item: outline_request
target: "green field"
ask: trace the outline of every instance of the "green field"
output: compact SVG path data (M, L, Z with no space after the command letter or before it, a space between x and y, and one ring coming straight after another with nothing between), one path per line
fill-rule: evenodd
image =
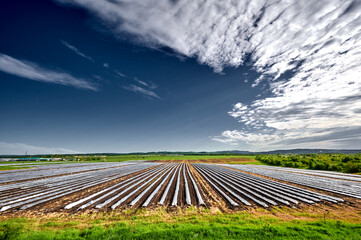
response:
M30 166L14 165L11 165L7 166L0 166L0 171L13 170L26 169L33 168Z
M239 212L231 214L217 213L210 213L207 209L195 212L193 208L182 213L171 215L164 211L157 211L150 213L142 210L140 213L134 214L130 211L120 214L106 214L94 216L84 214L76 217L62 218L13 218L0 222L0 239L318 239L360 239L361 233L361 227L360 223L335 220L323 220L322 215L309 216L312 220L300 220L294 217L294 219L286 220L268 213L260 215L244 212Z
M255 157L256 156L228 155L183 155L179 156L167 155L118 155L116 156L108 156L106 157L106 161L111 162L119 162L133 160L188 160L209 159L222 159L241 158L245 158L254 159Z

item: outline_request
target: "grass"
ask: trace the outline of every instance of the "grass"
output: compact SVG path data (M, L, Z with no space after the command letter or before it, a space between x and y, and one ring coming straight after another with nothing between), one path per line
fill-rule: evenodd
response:
M8 166L0 166L0 171L13 170L23 169L27 169L32 168L32 167L15 165L10 165Z
M227 164L240 164L255 165L267 165L267 164L257 160L247 161L233 162L231 159L228 163L227 161Z
M146 210L138 211L135 215L134 211L128 209L121 213L101 213L95 216L88 214L83 214L76 217L50 218L14 218L3 220L0 224L0 239L263 239L347 239L360 239L361 233L361 225L357 223L351 223L346 221L326 220L317 219L313 221L307 220L284 220L271 215L256 215L246 212L239 212L231 214L217 213L210 213L209 209L199 210L191 208L189 210L181 211L173 215L169 214L164 210L159 210L151 213Z
M299 222L300 223L282 224L265 224L239 225L225 226L220 223L214 223L208 226L202 226L191 224L173 225L163 224L140 226L135 227L122 223L106 228L101 226L93 227L89 229L82 230L70 228L58 231L21 231L22 227L15 225L11 225L4 229L3 235L3 239L103 239L318 239L359 239L361 232L361 227L353 224L326 222L307 223Z

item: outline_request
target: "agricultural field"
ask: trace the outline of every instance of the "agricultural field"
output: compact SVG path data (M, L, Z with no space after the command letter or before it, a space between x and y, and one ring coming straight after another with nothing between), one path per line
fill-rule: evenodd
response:
M3 238L9 238L12 232L18 232L15 238L26 239L43 234L42 238L54 238L51 229L61 232L65 237L74 236L80 239L98 239L99 234L114 236L123 231L125 237L145 239L157 236L161 238L185 236L183 238L210 238L226 232L230 238L262 236L271 238L297 236L301 238L308 236L324 238L330 234L338 237L346 233L352 239L358 239L352 235L361 231L361 175L280 167L252 164L248 161L257 161L250 158L223 158L216 159L202 158L142 161L98 162L89 163L45 164L33 165L30 169L9 170L0 172L0 229L3 229ZM324 229L338 224L343 227L339 232L321 233L308 232L308 229ZM244 229L255 232L252 236L245 233ZM188 236L188 229L194 235ZM31 234L25 229L31 229Z
M215 161L220 162L238 164L236 163L247 164L265 164L255 159L257 155L232 155L228 154L220 155L213 155L215 154L205 155L189 154L185 155L181 154L177 155L177 154L172 155L166 154L146 154L142 155L138 154L107 155L93 155L43 155L38 157L47 158L59 158L63 161L19 161L21 160L13 161L9 161L4 164L0 164L0 166L14 164L18 165L23 164L27 165L52 164L57 164L86 162L90 163L95 162L116 162L135 161L139 160L156 161L168 161L183 160L206 161L211 162Z
M164 161L187 160L192 161L190 160L201 161L199 160L206 161L218 161L216 162L222 161L230 163L233 162L259 162L255 160L256 156L255 155L249 156L251 155L148 155L150 154L144 155L137 155L131 154L133 155L122 155L106 156L105 161L110 162L117 162L137 160ZM88 160L93 157L88 158L84 158Z

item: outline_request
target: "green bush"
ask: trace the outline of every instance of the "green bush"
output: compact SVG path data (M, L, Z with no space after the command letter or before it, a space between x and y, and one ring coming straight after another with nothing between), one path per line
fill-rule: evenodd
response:
M324 170L344 172L351 173L361 173L361 154L287 154L267 155L261 154L256 156L256 160L258 160L266 164L270 165L287 167L300 168L304 168L318 170Z
M348 173L356 173L361 172L361 163L351 162L346 162L348 163L344 164L344 171Z

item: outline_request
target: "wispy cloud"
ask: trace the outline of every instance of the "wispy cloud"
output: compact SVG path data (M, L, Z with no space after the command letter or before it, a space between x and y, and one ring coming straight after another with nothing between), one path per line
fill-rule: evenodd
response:
M82 52L77 48L74 46L63 40L61 40L61 43L68 48L80 56L93 62L95 61L89 56L88 56Z
M143 81L138 79L139 78L134 77L134 81L135 81L140 84L147 87L149 86L148 83L147 83Z
M69 154L80 153L78 152L73 150L62 148L51 148L38 146L30 145L22 143L16 143L0 142L0 154L5 155L23 155L27 152L29 154Z
M152 90L156 89L158 87L154 82L150 81L143 81L139 79L136 77L134 77L133 80L139 84L144 86Z
M115 73L119 76L123 78L127 77L128 76L122 73L117 70L115 70Z
M6 72L6 73L33 80L43 82L63 85L75 87L81 89L86 89L90 90L97 91L98 89L96 85L90 82L83 79L77 78L67 73L46 69L34 63L22 60L16 59L7 55L0 53L0 71Z
M127 86L123 86L124 89L139 94L148 98L150 97L152 98L156 98L161 99L158 94L154 91L157 87L153 82L149 81L145 81L141 80L136 77L131 78L126 75L115 70L115 73L119 76L123 78L126 78L128 82L128 84ZM134 82L138 85L133 84Z
M236 130L227 130L222 133L223 138L257 145L261 142L265 144L273 144L287 140L313 137L330 134L335 131L347 131L348 127L361 127L361 101L359 97L361 93L361 1L347 0L271 1L267 0L251 1L240 1L224 0L221 5L217 0L204 1L200 0L172 1L165 0L103 1L79 0L57 0L63 3L71 3L85 8L110 24L115 34L125 32L135 35L145 44L152 47L165 46L185 56L197 58L200 63L209 65L217 72L221 72L224 67L239 67L250 56L253 67L261 76L252 83L253 88L261 84L268 87L272 95L255 101L251 104L237 103L229 114L240 122L240 128Z
M132 84L131 84L127 86L122 87L125 89L133 92L138 93L144 96L149 97L156 98L160 99L160 98L154 91L148 90L142 87L137 86Z

